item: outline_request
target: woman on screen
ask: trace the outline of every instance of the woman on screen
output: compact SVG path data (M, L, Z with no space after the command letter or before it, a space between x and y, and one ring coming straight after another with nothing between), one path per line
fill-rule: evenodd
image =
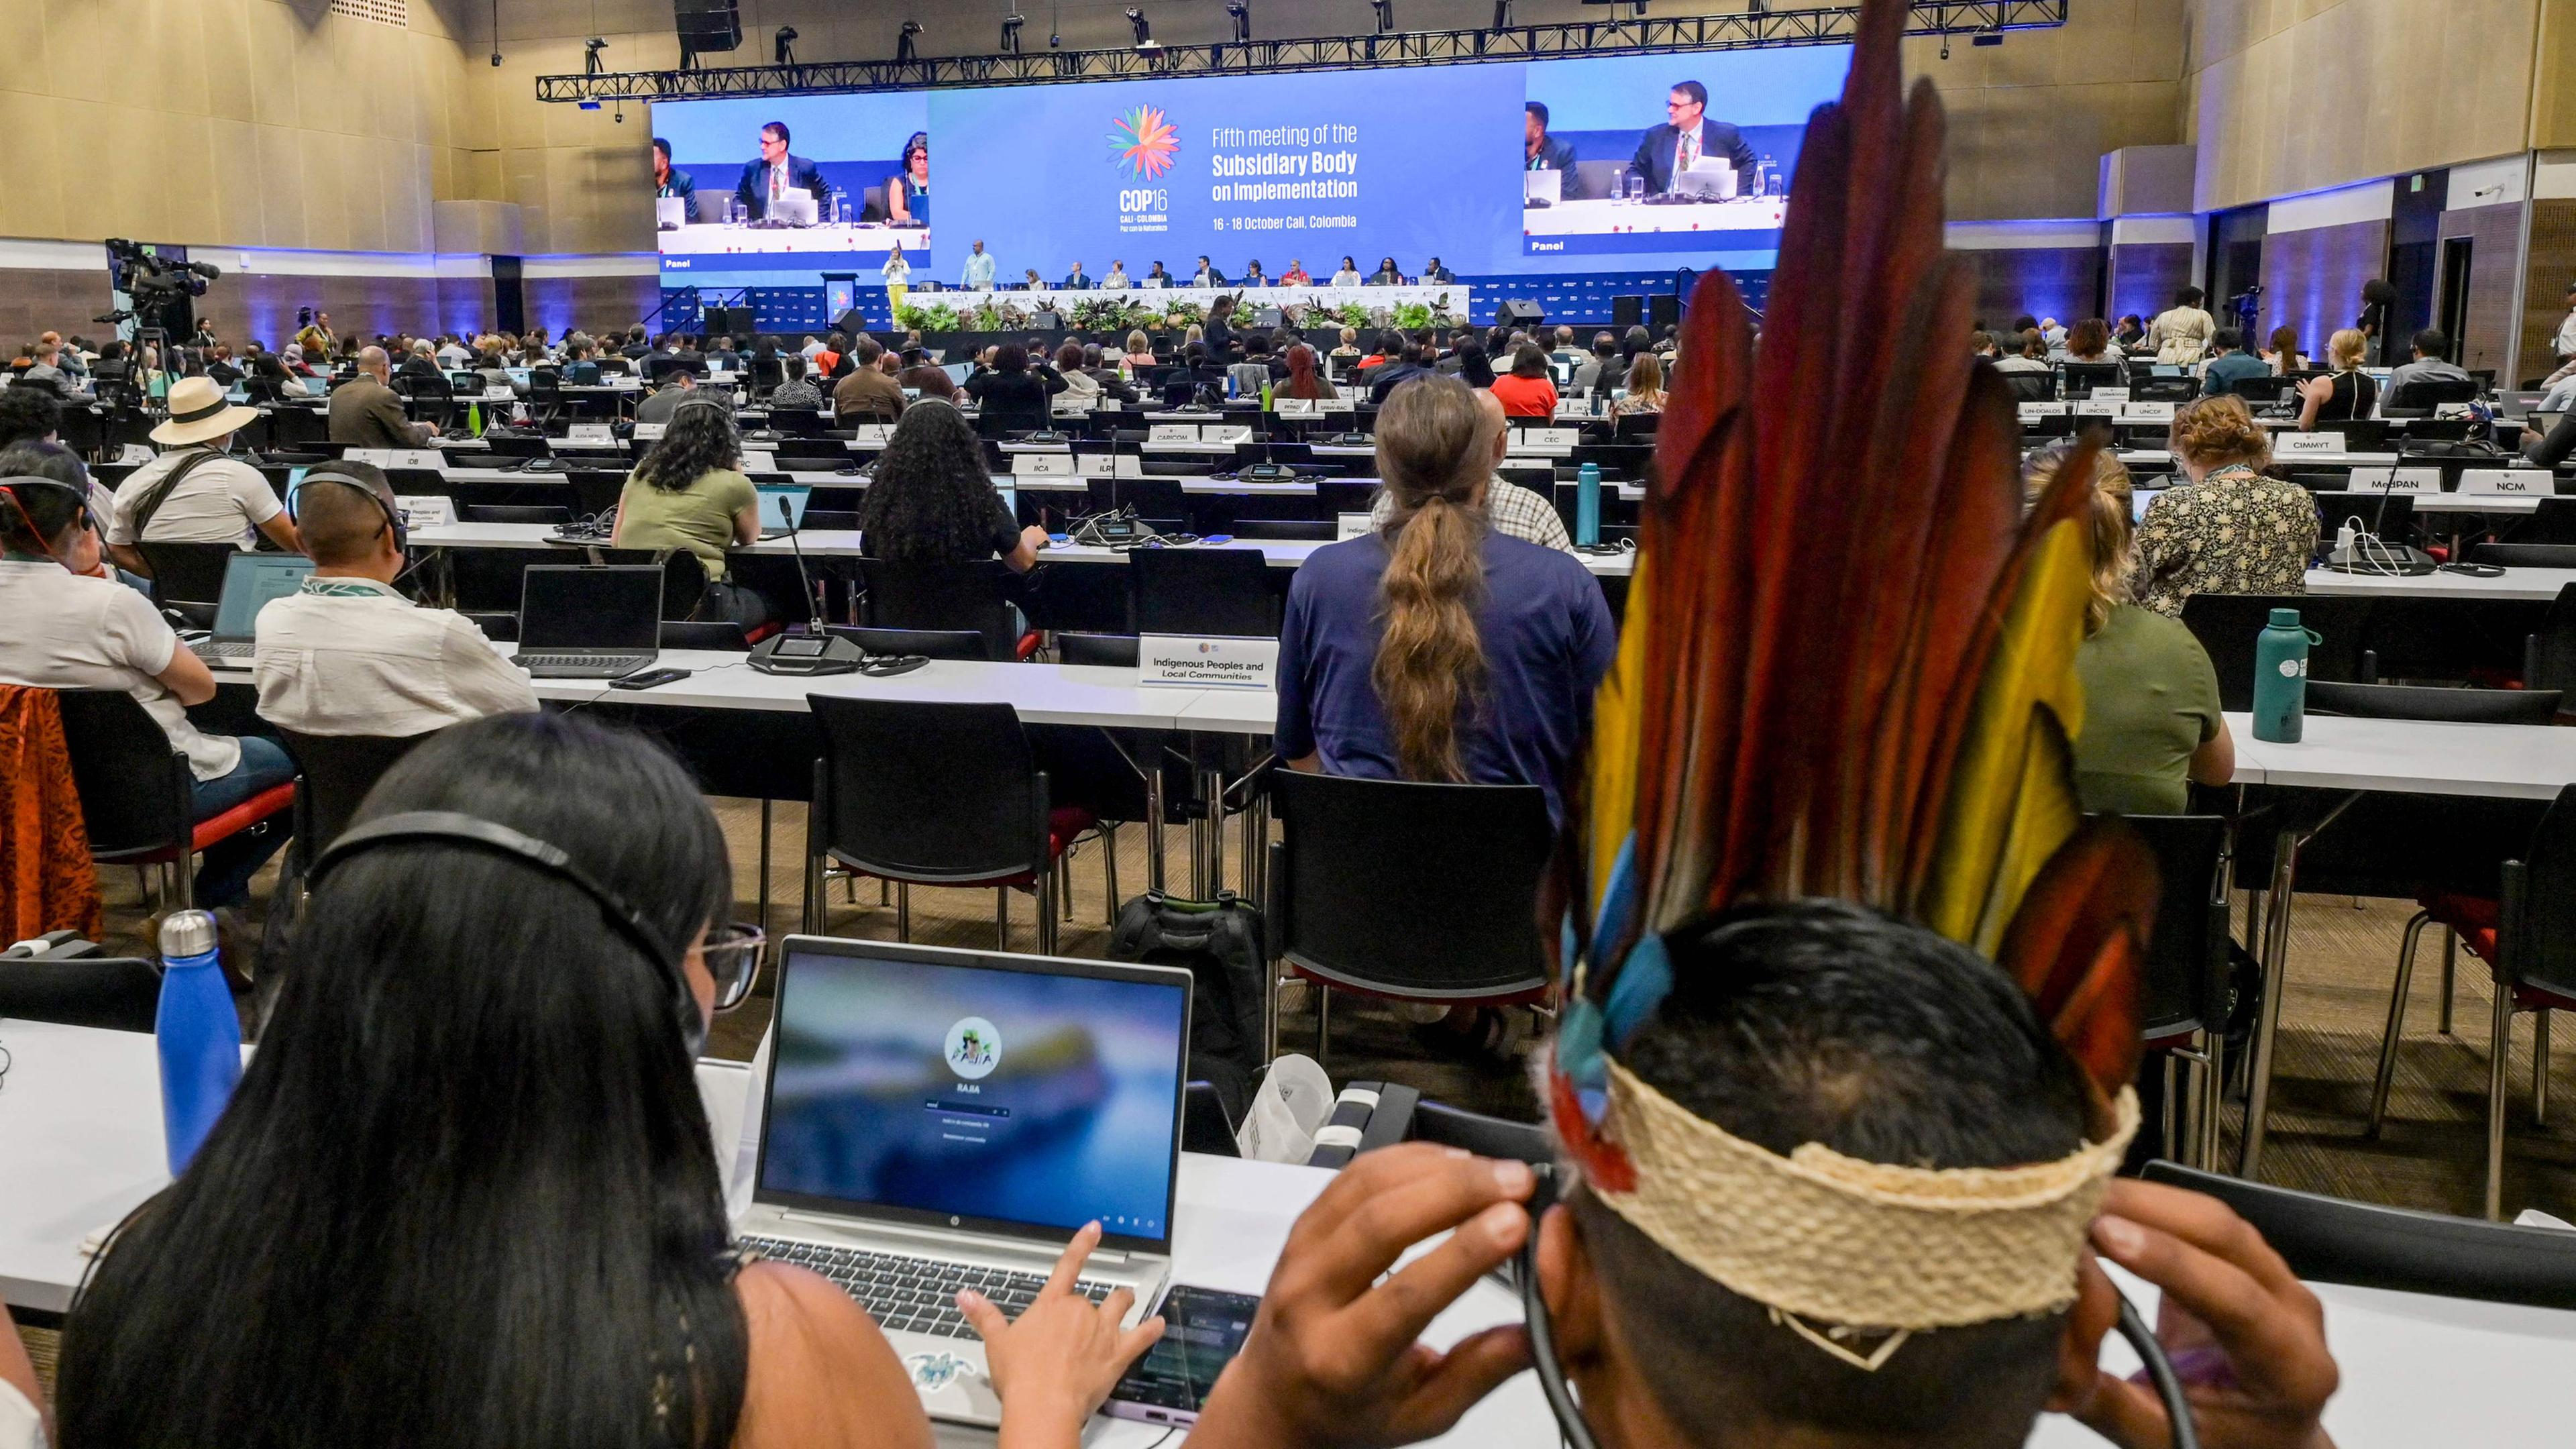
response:
M927 141L926 132L915 132L905 144L899 174L889 179L885 190L887 220L894 225L926 227L930 221Z
M1361 285L1362 279L1356 268L1355 259L1347 254L1342 260L1340 269L1333 275L1331 284L1337 287L1356 286Z
M892 245L889 257L881 269L888 298L890 321L899 325L908 290L909 265L899 241Z
M724 835L689 773L655 745L572 716L503 714L441 730L383 778L356 825L419 812L446 831L380 841L323 875L295 931L296 970L228 1108L185 1173L119 1228L73 1310L61 1342L58 1443L583 1443L664 1449L930 1445L933 1431L888 1339L841 1287L812 1272L736 1249L691 1053L712 1014L747 994L757 939L726 924L735 887ZM992 1360L1012 1365L1001 1413L1032 1444L1074 1446L1096 1400L1150 1339L1043 1297L998 1337ZM274 1269L244 1278L230 1244L255 1240L279 1249ZM213 1302L239 1310L217 1333L186 1306ZM501 847L460 839L465 823L510 832ZM328 1355L330 1376L277 1372ZM386 1070L346 1069L355 1042ZM1097 1236L1086 1231L1066 1260L1065 1281Z

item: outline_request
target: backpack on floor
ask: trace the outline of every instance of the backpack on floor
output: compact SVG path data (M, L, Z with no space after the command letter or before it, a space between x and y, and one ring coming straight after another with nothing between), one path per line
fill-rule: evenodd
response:
M1230 1120L1240 1121L1265 1053L1263 974L1267 968L1264 921L1258 908L1225 891L1212 903L1150 892L1126 902L1113 929L1107 956L1114 961L1184 967L1195 977L1187 1078L1212 1082L1224 1103Z

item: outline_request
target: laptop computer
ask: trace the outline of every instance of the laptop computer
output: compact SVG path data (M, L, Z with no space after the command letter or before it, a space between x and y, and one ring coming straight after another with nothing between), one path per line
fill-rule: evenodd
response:
M1190 974L1171 968L798 936L782 943L776 1020L753 1204L736 1225L740 1241L773 1259L807 1266L845 1287L883 1326L933 1418L991 1426L1000 1420L980 1340L954 1309L954 1292L969 1285L1015 1316L1039 1288L1072 1235L1094 1220L1104 1231L1079 1285L1095 1301L1124 1286L1137 1295L1129 1322L1142 1321L1168 1284L1191 1002Z
M245 660L253 657L256 619L261 609L271 600L295 593L313 569L312 561L304 555L238 552L228 558L210 640L193 648L202 659Z
M1565 173L1551 169L1524 171L1524 207L1534 204L1553 206L1561 200Z
M677 230L686 224L687 199L681 196L656 197L657 230Z
M760 536L763 541L784 537L791 531L803 527L803 518L812 490L810 485L757 483L755 489L758 499L758 514L763 530Z
M809 227L817 224L819 208L816 198L808 191L793 188L770 200L766 209L766 217L773 224L800 227Z
M539 566L525 569L516 662L538 679L614 679L647 667L657 659L663 572L658 566Z

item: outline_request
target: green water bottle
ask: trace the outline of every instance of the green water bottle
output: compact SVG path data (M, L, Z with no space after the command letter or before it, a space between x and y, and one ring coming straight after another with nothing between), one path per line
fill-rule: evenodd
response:
M1262 411L1266 413L1273 411L1274 407L1273 385L1265 380L1260 391L1260 406Z
M2258 636L2252 698L2252 734L2260 742L2297 743L2303 738L2304 696L2311 644L2322 643L2321 637L2303 627L2297 609L2271 609L2268 624Z

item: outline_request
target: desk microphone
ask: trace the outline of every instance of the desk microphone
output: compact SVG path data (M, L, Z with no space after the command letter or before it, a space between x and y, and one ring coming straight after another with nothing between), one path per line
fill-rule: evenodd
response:
M798 526L789 498L781 494L776 500L796 562L808 612L808 625L819 620L823 612L817 595L813 588L802 557Z

